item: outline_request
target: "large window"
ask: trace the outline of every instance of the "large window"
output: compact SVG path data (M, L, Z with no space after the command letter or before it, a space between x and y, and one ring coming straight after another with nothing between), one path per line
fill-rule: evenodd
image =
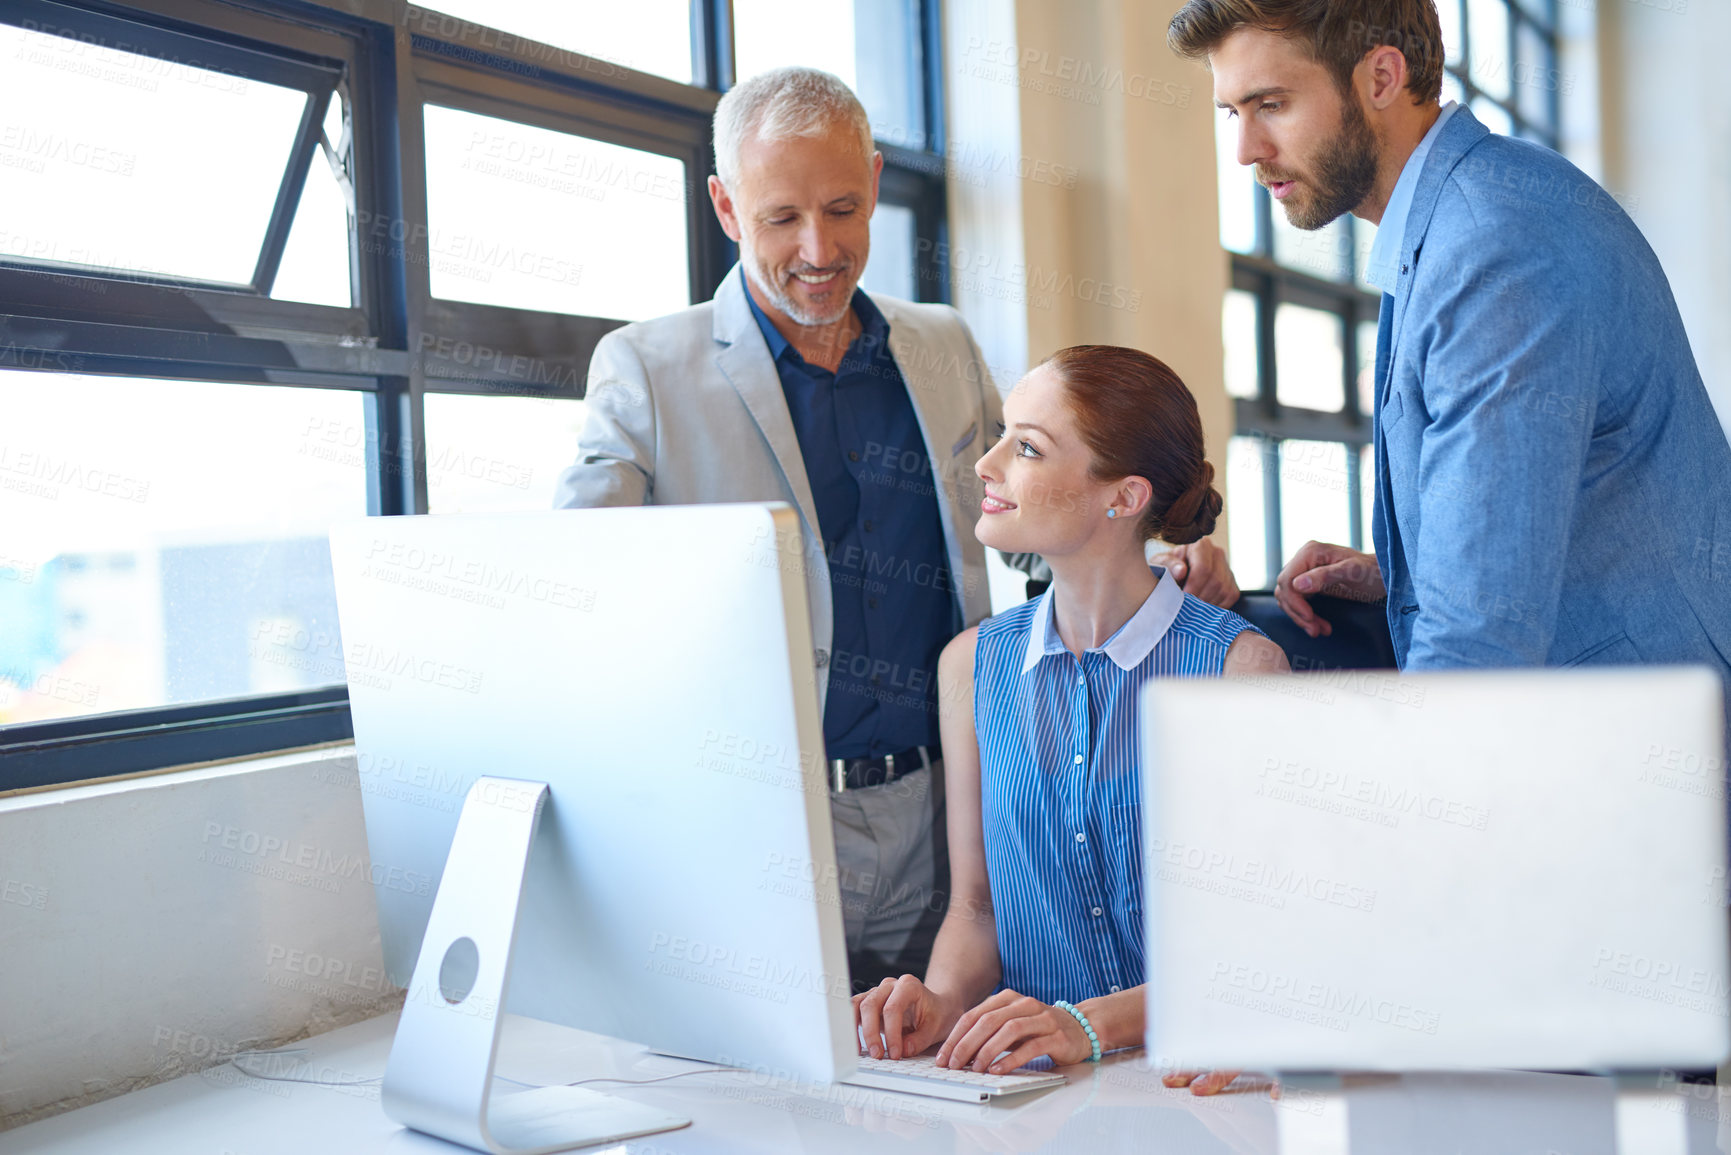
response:
M1375 474L1371 447L1375 350L1380 294L1362 278L1376 228L1349 215L1314 233L1297 230L1236 159L1236 123L1221 116L1217 137L1222 245L1231 252L1232 278L1222 311L1226 387L1235 408L1235 428L1227 459L1231 558L1236 579L1246 589L1271 587L1286 558L1307 540L1318 539L1368 549ZM1557 147L1560 88L1555 0L1439 0L1446 49L1444 99L1465 103L1491 129Z
M359 516L546 508L582 425L586 368L595 342L613 327L707 299L735 258L705 195L712 107L736 76L786 62L831 67L861 92L887 157L868 288L941 300L944 281L920 272L942 238L944 203L936 0L825 0L821 2L448 0L438 8L387 0L357 19L346 2L284 6L259 0L7 0L0 12L0 474L0 791L342 739L350 733L326 537L332 522Z

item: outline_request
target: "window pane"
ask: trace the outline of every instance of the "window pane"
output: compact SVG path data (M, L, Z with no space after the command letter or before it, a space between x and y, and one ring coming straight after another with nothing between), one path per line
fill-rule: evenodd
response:
M1354 278L1359 287L1367 291L1380 295L1382 290L1370 284L1366 279L1365 272L1368 267L1370 254L1375 244L1378 228L1369 222L1355 218L1352 220L1353 240L1353 262Z
M1464 102L1466 98L1464 88L1459 79L1453 72L1445 72L1443 77L1441 99L1443 103L1454 102Z
M598 0L436 0L437 12L410 9L410 32L423 30L481 48L522 47L517 37L687 83L691 82L690 0L634 0L629 4ZM573 69L577 61L560 55L547 63ZM443 19L441 13L461 18L455 21Z
M585 414L585 403L577 400L428 393L425 402L429 510L433 513L468 513L551 509L558 474L574 461Z
M1456 65L1460 64L1462 55L1461 10L1462 0L1438 0L1437 5L1445 50L1445 64Z
M685 165L677 159L506 120L428 104L425 109L431 289L435 297L493 305L636 321L666 314L690 304Z
M1339 413L1344 406L1344 352L1343 323L1338 315L1301 306L1281 304L1276 311L1277 389L1280 405Z
M1350 542L1350 510L1347 474L1347 447L1341 443L1286 440L1280 445L1281 520L1283 549L1290 555L1309 540L1345 545Z
M1225 508L1228 516L1230 561L1235 579L1241 588L1248 590L1269 588L1272 584L1265 534L1266 518L1263 453L1265 444L1261 438L1235 435L1228 442Z
M880 201L870 222L870 255L860 283L869 295L883 294L908 300L917 299L915 260L915 213L910 207L884 203Z
M1273 207L1273 257L1283 265L1302 270L1320 278L1345 280L1352 275L1352 247L1345 213L1319 230L1309 231L1298 229L1289 222L1285 210L1277 204Z
M1491 132L1511 136L1513 128L1512 121L1507 112L1499 105L1493 103L1484 97L1474 99L1471 105L1473 113Z
M366 514L364 397L354 392L8 371L0 375L0 526L0 724L342 683L344 676L327 547L330 523Z
M271 294L272 298L344 307L352 305L347 201L322 148L313 155ZM330 108L335 114L335 131L327 115L326 133L334 148L341 138L341 100L333 95Z
M1375 412L1376 394L1375 365L1378 323L1365 321L1359 322L1357 343L1358 361L1357 381L1360 413L1368 417Z
M1509 18L1505 0L1468 0L1470 55L1468 75L1480 89L1499 99L1507 99L1510 95Z
M878 140L917 150L927 147L923 90L922 42L918 0L733 0L736 72L740 81L777 66L800 65L832 72L856 92L867 112Z
M1516 30L1517 61L1515 66L1516 106L1521 116L1537 125L1549 126L1551 122L1551 95L1559 89L1562 80L1545 38L1531 25L1521 21Z
M1257 302L1254 294L1241 290L1227 290L1223 309L1223 334L1225 365L1225 385L1229 396L1251 398L1259 395L1257 339Z
M0 107L7 111L0 133L0 256L250 285L307 98L304 93L245 78L0 24Z
M1238 121L1221 113L1216 118L1217 180L1218 184L1221 244L1229 250L1247 254L1255 251L1255 181L1250 169L1239 164L1236 160Z

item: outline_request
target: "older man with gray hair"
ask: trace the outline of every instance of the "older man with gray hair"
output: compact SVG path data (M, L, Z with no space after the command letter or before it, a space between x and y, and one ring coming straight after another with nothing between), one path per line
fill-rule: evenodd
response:
M967 325L951 307L869 296L857 287L865 268L882 164L864 108L841 80L820 71L788 67L751 78L722 97L715 114L716 175L707 182L716 214L741 256L710 302L611 332L597 346L589 370L589 410L576 461L561 477L555 504L563 507L785 500L801 514L820 703L851 975L856 991L903 973L922 974L946 903L947 877L935 668L947 640L990 613L983 549L973 534L983 494L972 467L997 434L1001 401ZM693 581L702 581L703 558L693 558Z

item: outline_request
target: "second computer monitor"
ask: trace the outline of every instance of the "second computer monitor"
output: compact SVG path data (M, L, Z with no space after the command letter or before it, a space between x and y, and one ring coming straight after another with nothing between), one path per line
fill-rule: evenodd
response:
M1710 669L1643 668L1450 672L1401 677L1390 671L1355 671L1269 678L1160 681L1145 689L1141 719L1145 758L1143 838L1148 918L1149 1048L1177 1065L1324 1070L1714 1068L1731 1050L1727 1021L1726 852L1722 688Z

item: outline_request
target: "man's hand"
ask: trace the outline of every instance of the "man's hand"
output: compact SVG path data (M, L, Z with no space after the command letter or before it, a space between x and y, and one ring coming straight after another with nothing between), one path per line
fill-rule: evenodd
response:
M1293 621L1311 637L1329 636L1333 627L1315 612L1308 597L1321 594L1373 603L1387 596L1375 556L1341 546L1310 541L1297 551L1278 576L1275 589L1276 601Z
M1163 1084L1170 1088L1178 1088L1189 1087L1193 1095L1202 1096L1211 1096L1221 1092L1235 1080L1239 1073L1236 1069L1229 1071L1193 1072L1175 1072L1163 1076Z
M1238 601L1241 592L1228 565L1225 552L1210 539L1204 538L1194 543L1173 548L1151 558L1152 563L1166 569L1185 592L1204 601L1222 608L1229 608Z

